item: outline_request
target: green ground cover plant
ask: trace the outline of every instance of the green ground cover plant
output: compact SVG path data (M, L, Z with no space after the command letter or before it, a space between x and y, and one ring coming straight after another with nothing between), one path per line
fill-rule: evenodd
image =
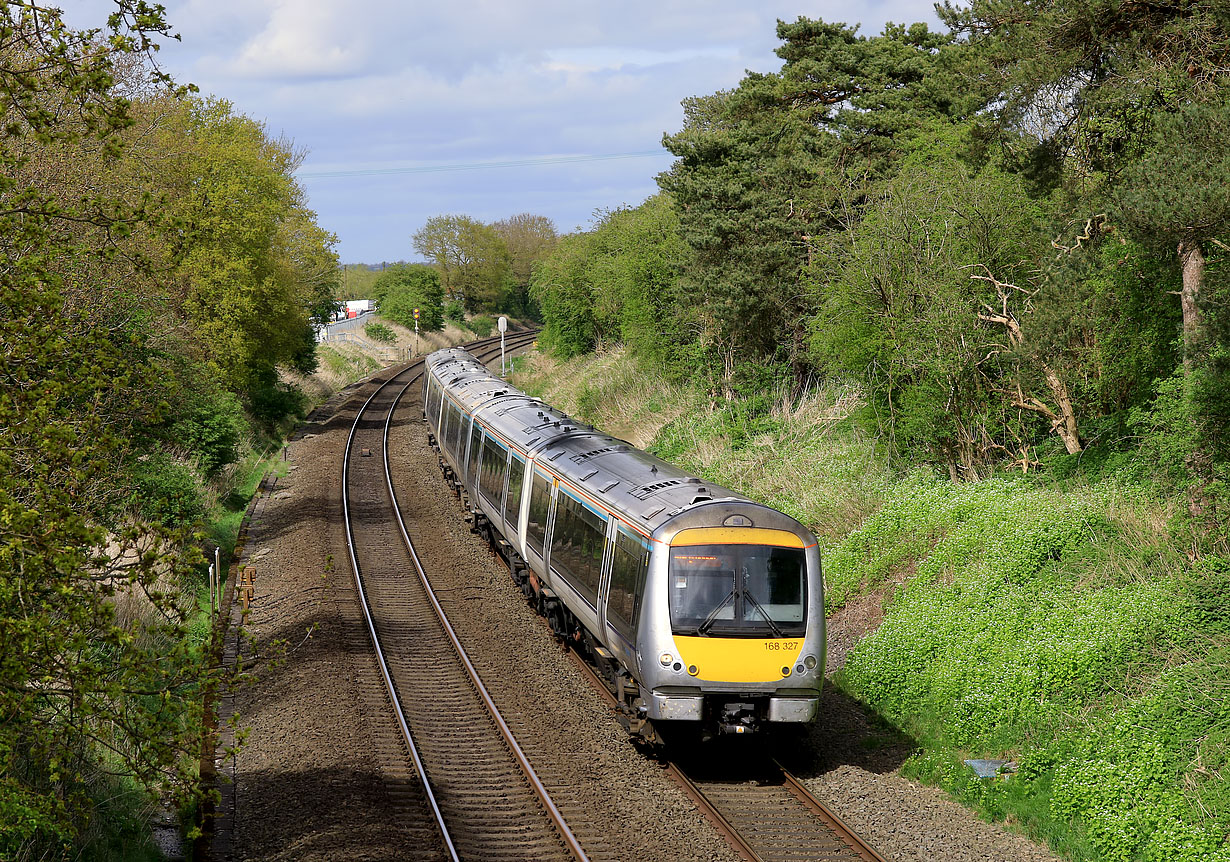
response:
M876 588L886 592L884 622L852 651L837 678L841 686L921 742L906 771L945 787L989 817L1010 818L1072 858L1108 860L1221 860L1230 858L1224 839L1230 822L1223 754L1230 713L1224 701L1226 644L1220 613L1199 610L1191 592L1207 592L1205 574L1195 574L1158 519L1153 530L1139 528L1158 505L1137 487L1121 487L1109 479L1095 486L1056 491L1019 478L957 485L917 472L890 490L882 509L824 554L830 607ZM1020 768L1005 781L977 780L962 762L966 757L1014 760Z

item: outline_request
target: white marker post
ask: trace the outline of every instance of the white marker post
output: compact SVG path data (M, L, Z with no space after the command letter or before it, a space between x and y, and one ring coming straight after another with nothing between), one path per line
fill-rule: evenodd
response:
M500 333L501 343L501 376L505 376L505 360L504 356L505 344L505 333L507 329L507 318L501 315L498 319L498 329Z
M413 311L415 331L415 354L417 355L419 351L419 327L420 309L415 307Z

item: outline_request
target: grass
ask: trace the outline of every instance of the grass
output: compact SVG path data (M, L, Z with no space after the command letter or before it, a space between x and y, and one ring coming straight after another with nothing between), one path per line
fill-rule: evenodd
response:
M1169 529L1174 505L1146 482L1138 464L1103 472L1095 482L1071 476L1004 476L957 485L922 468L902 477L890 472L875 441L860 434L849 418L859 399L857 390L829 385L796 400L784 392L761 393L746 402L714 402L704 393L646 378L620 350L565 364L537 355L518 371L513 381L567 411L655 452L700 476L775 506L808 524L821 539L829 610L876 590L886 593L882 625L852 649L834 681L920 745L902 772L945 789L984 816L1026 833L1071 860L1230 862L1230 561L1208 556L1193 563L1185 540ZM1002 758L1020 765L1008 780L979 779L962 762L967 758Z

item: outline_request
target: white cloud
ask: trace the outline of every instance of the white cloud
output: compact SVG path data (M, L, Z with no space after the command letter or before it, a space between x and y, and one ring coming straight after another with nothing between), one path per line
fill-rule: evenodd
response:
M638 152L657 148L662 135L682 123L681 99L735 86L748 69L763 72L779 69L775 22L805 16L865 24L860 32L874 35L886 21L935 20L929 0L630 0L618 4L603 0L350 0L165 0L168 19L184 41L165 45L161 62L175 77L223 98L309 151L304 172L527 159L544 156ZM323 225L339 234L345 260L390 260L410 255L408 236L433 214L461 211L488 221L529 210L549 216L564 230L587 224L594 209L637 203L655 190L653 177L671 162L664 157L360 178L315 179L305 183ZM70 23L107 12L99 0L65 0Z
M234 72L239 77L286 79L291 78L321 78L353 75L363 71L368 50L363 31L356 31L350 24L348 11L343 4L315 2L304 0L279 0L273 6L264 29L245 44L236 61Z

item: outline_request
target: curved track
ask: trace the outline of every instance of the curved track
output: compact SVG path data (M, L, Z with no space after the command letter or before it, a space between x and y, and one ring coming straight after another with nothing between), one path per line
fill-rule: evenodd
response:
M352 564L364 613L393 708L397 713L409 759L414 762L438 827L444 859L586 859L584 854L501 719L438 606L392 499L387 459L388 427L399 398L422 374L421 360L392 376L377 389L360 410L350 433L343 470L343 502ZM481 356L498 355L498 338L471 347ZM514 348L533 339L533 333L511 335L507 342Z
M568 788L552 777L550 754L532 753L546 783L563 794L557 809L496 708L440 608L397 507L387 456L388 430L399 400L422 375L421 360L386 380L359 412L348 442L343 483L348 536L359 596L389 694L404 734L403 743L421 776L443 844L442 859L587 859L558 809L563 809L598 857L615 850L603 825L587 822L586 812L569 799ZM669 772L740 856L758 862L801 860L885 862L769 755L751 756L747 749L732 757L715 758L711 750L694 757L682 745L666 765ZM492 340L468 348L484 361L498 355L498 339ZM578 655L569 652L599 690L610 699L609 688ZM522 720L514 724L532 750L532 729ZM520 345L517 334L508 338L511 346Z

